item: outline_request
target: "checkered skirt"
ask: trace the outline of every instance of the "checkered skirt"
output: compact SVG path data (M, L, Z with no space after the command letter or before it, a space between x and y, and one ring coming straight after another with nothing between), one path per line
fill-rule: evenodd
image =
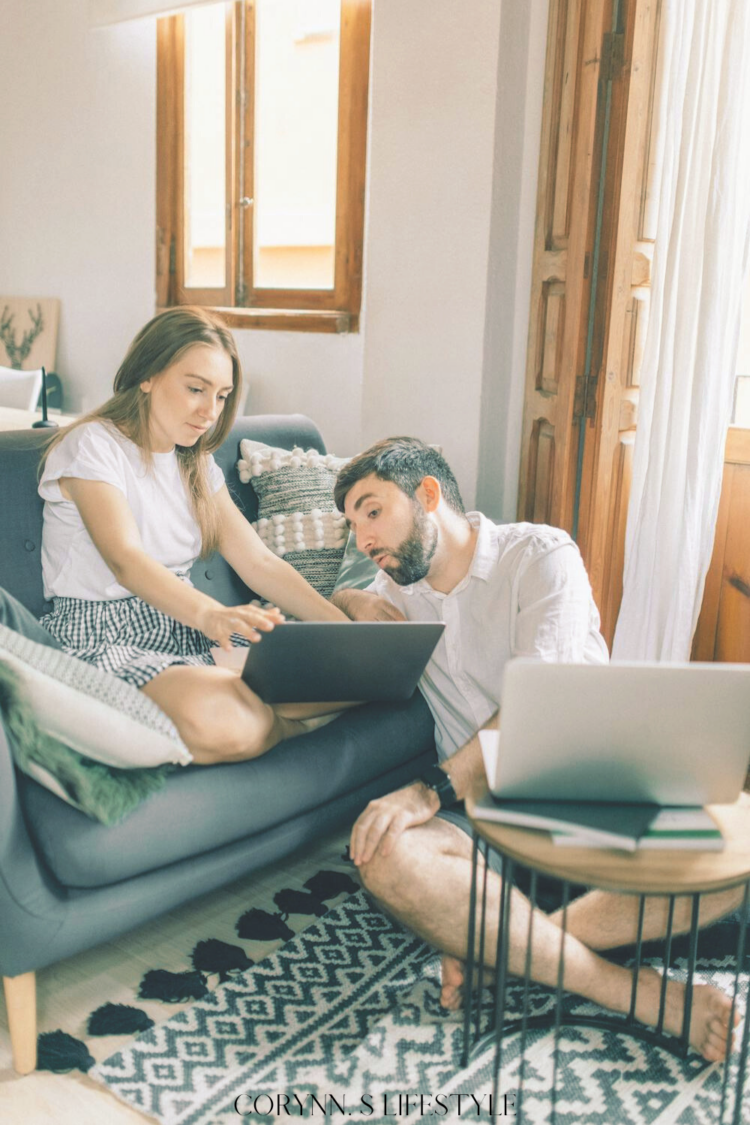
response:
M41 619L41 624L60 644L65 652L112 674L139 689L166 668L175 665L214 666L211 649L216 646L200 631L182 624L135 596L114 600L90 600L67 597L54 597L52 612ZM250 643L235 635L232 640L240 645Z

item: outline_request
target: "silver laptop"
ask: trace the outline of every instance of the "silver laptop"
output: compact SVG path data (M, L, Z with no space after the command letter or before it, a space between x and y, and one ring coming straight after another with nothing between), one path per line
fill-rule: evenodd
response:
M743 786L750 759L750 664L700 664L612 663L608 665L557 664L517 658L507 664L504 671L498 755L489 782L494 795L505 799L604 801L700 806L735 802Z
M285 622L264 635L260 642L250 645L242 673L243 680L267 703L305 702L394 701L409 699L445 627L443 623L385 622Z

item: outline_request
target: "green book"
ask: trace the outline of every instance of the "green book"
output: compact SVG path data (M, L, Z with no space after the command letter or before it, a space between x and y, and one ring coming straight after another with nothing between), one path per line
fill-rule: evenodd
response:
M671 807L661 809L646 831L637 841L636 850L669 850L720 851L724 849L725 842L720 830L708 812L704 808L687 807L683 808ZM552 832L554 844L564 847L587 847L598 846L589 836L572 828L568 830Z
M660 807L654 804L631 804L588 802L508 800L496 798L489 792L475 806L477 818L514 826L567 833L586 838L590 846L611 847L635 851L641 838L645 834L660 811Z

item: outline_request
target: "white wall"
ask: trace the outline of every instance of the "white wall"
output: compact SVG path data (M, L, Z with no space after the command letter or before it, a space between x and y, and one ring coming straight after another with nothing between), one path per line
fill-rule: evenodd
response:
M367 254L366 342L364 361L363 443L394 433L409 433L441 444L469 503L473 498L476 482L492 176L495 100L501 4L494 0L472 0L470 19L465 4L449 0L375 0L372 66L372 131L370 153L370 191Z
M154 184L155 45L152 27L140 22L121 26L116 32L89 32L86 5L78 0L8 0L3 4L0 57L0 294L57 297L62 301L56 365L70 394L68 405L75 408L93 406L107 395L117 365L136 329L153 314L155 197Z
M496 520L512 521L516 518L533 252L549 0L524 0L524 4L507 0L503 7L500 37L494 148L494 175L484 343L477 506Z
M493 269L510 236L526 239L525 227L514 230L512 208L498 231L497 210L507 194L521 200L539 133L515 146L513 161L497 162L495 112L517 116L530 84L541 89L541 73L529 71L515 55L498 103L498 63L502 63L502 24L507 18L517 46L536 34L535 49L524 48L532 66L547 33L532 13L528 27L518 15L518 0L471 0L471 19L461 0L375 0L363 331L353 336L237 331L253 412L301 410L317 420L331 449L345 455L390 432L413 432L442 444L472 505L479 476L487 501L505 507L504 494L514 486L504 479L518 423L512 409L501 418L503 433L480 452L481 412L508 404L510 383L524 372L517 329L519 309L502 302L514 325L512 362L488 336ZM82 0L5 0L0 57L0 151L0 294L60 297L62 304L57 367L73 410L104 400L127 343L154 310L155 44L152 20L89 31ZM503 387L499 400L490 393L495 377ZM547 0L529 0L535 13Z

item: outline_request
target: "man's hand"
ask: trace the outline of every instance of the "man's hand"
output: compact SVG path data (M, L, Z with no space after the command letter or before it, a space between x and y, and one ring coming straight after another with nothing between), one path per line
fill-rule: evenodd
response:
M340 609L352 620L357 621L402 621L406 620L403 614L386 599L366 591L344 589L336 593L330 600Z
M358 866L369 862L376 853L386 858L392 851L396 842L405 829L424 823L431 819L440 808L440 802L436 793L419 781L378 799L371 801L355 823L352 833L350 851L353 862Z

